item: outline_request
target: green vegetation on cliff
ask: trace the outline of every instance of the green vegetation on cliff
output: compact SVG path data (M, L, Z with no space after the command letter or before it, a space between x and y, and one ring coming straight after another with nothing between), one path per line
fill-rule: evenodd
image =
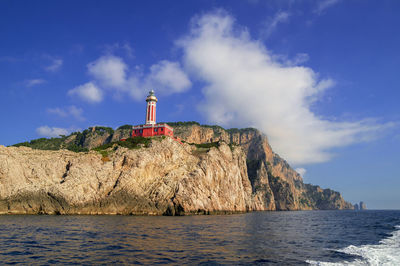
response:
M138 137L134 137L136 138L129 138L124 141L116 141L109 143L101 145L92 149L98 152L102 155L102 161L105 162L110 161L109 155L119 147L124 147L130 149L139 149L142 147L149 147L151 142L151 138Z
M55 138L51 138L49 139L45 138L41 138L33 140L29 142L25 142L16 144L11 146L18 147L22 146L29 147L30 147L34 149L49 150L59 150L61 146L64 142L66 138L65 136L61 136L63 137Z
M229 134L242 133L252 131L257 131L257 129L249 127L250 128L231 128L226 130Z
M87 138L91 136L103 136L106 134L110 135L114 134L114 130L109 127L96 126L95 128L91 127L81 132L74 132L67 136L61 135L57 138L42 138L33 140L29 142L25 142L12 145L12 146L17 147L23 146L41 150L54 150L67 149L71 151L78 152L86 152L90 149L84 147L84 143Z
M18 147L23 146L33 148L31 149L48 150L54 150L67 149L71 151L78 152L86 152L89 150L85 148L84 148L77 143L75 142L70 143L66 143L66 139L69 138L65 136L61 136L58 138L42 138L30 141L31 142L27 142L19 143L11 146ZM81 133L79 132L79 134L83 134Z
M200 124L198 122L194 121L186 121L184 122L163 122L161 123L166 123L170 126L172 127L185 126L189 126L196 125L200 126Z
M106 150L114 146L118 146L123 147L130 149L138 149L142 147L149 147L150 144L153 138L137 137L133 137L135 138L129 138L124 141L117 141L105 144L104 144L93 149L93 150L100 151Z
M218 148L220 145L220 143L218 142L212 142L210 143L201 143L203 144L187 143L190 145L194 145L196 148L197 149L193 151L193 154L198 155L207 153L212 147Z
M174 128L179 127L187 127L195 125L207 128L210 128L214 130L214 132L223 131L225 131L229 133L229 134L238 133L242 133L250 131L257 131L257 129L253 128L234 128L226 129L218 125L213 125L201 124L195 121L186 121L184 122L165 122L169 125Z
M202 149L200 148L207 149L211 149L213 147L217 147L215 148L219 147L219 142L212 142L210 143L206 143L196 144L192 144L190 145L194 145L197 147L195 148Z
M133 126L134 125L130 125L126 124L128 125L124 125L117 128L117 130L128 130L126 129L131 130L132 130Z

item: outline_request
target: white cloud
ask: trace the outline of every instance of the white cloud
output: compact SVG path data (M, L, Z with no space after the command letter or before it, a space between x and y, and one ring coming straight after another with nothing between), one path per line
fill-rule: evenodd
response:
M127 43L125 43L119 47L121 48L121 49L125 51L125 54L128 56L126 57L133 58L134 56L134 51L132 47Z
M53 114L59 116L59 117L68 118L72 117L78 120L85 120L85 119L82 114L83 114L83 109L77 107L73 105L65 108L48 108L47 111L49 114Z
M106 45L104 46L104 50L105 54L112 55L117 52L120 51L121 51L129 58L134 58L134 50L129 43L126 42L122 44L117 42L117 43L112 44L110 45Z
M187 76L181 69L180 64L176 62L172 62L164 60L150 67L150 73L147 78L149 83L160 91L167 94L178 93L186 91L191 85L191 83Z
M317 6L314 10L314 14L315 13L319 15L320 15L327 9L338 3L341 0L321 0L317 2L319 3L318 4Z
M38 135L45 137L57 137L61 135L68 135L71 131L71 130L63 128L52 127L46 126L42 126L38 128L37 127L36 131Z
M192 85L190 81L185 72L181 68L180 64L178 62L174 62L163 60L156 64L152 65L148 74L145 75L137 72L132 74L129 79L129 90L131 95L133 99L138 100L142 100L146 93L150 90L154 89L157 93L161 94L168 95L176 93L181 93L187 91Z
M138 68L129 73L129 68L122 58L116 56L109 55L103 56L87 65L89 74L100 84L101 88L113 90L116 95L123 93L129 93L134 100L142 100L148 90L154 89L158 93L166 95L176 93L180 93L186 91L191 85L190 81L178 62L173 62L165 60L160 61L150 67L148 73L144 73Z
M46 80L42 79L30 79L32 80L28 80L25 82L27 87L31 87L42 84L46 82Z
M68 115L67 111L64 110L60 108L48 108L47 111L48 113L57 115L61 117L67 117Z
M89 74L94 78L99 81L102 86L116 89L120 89L126 87L126 72L128 68L121 58L114 56L109 55L107 56L103 56L96 60L97 61L92 62L87 65Z
M289 20L290 14L287 12L283 11L279 11L272 17L266 21L264 26L261 32L262 37L264 38L268 38L276 29L279 23L287 23Z
M83 100L84 100L91 103L97 103L102 101L103 97L103 92L92 82L88 82L88 83L75 87L75 88L68 91L68 95L73 96L77 96Z
M305 168L297 168L294 170L302 176L300 177L304 177L305 173L307 172Z
M150 67L149 73L145 74L138 72L132 73L129 79L128 84L128 88L133 99L138 100L142 100L146 93L150 90L154 89L157 93L161 94L168 95L176 93L181 93L187 91L192 85L187 75L181 68L180 64L178 62L174 62L163 60L155 64Z
M293 60L289 60L288 63L288 65L294 66L302 64L308 61L309 59L309 55L305 53L300 53L296 54L296 55Z
M83 109L81 108L79 108L75 106L69 106L68 109L69 112L71 116L72 116L79 120L84 120L84 117L82 116L83 112Z
M50 65L49 65L44 69L50 72L55 72L61 68L63 64L63 60L59 58L49 57L48 57L51 61Z
M271 54L271 56L272 60L285 66L297 66L302 64L308 61L309 59L309 55L305 53L298 53L292 58L290 58L286 55L279 54L275 55L276 54Z
M380 125L371 120L366 120L351 122L337 122L326 119L317 115L311 111L311 106L325 89L334 85L334 81L327 79L322 79L310 68L299 66L289 66L276 61L272 52L267 50L262 43L251 39L248 32L235 27L233 18L221 11L204 15L193 22L190 34L177 43L183 48L185 65L196 76L207 84L202 90L205 99L199 106L199 110L204 113L210 122L228 126L254 126L266 133L274 149L291 163L300 164L323 162L329 160L332 156L332 148L349 145L356 142L371 140L379 130L384 129L388 125Z

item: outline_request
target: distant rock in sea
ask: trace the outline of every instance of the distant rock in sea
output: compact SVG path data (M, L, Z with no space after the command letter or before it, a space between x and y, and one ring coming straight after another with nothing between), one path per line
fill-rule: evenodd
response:
M356 204L354 204L354 210L359 210L359 206L356 202Z
M360 210L366 210L367 208L366 209L366 204L362 201L360 201L360 205L358 206L360 206Z

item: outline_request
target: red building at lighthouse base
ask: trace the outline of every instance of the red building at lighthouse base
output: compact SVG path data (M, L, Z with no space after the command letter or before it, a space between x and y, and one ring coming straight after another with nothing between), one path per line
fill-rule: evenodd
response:
M173 128L168 125L168 124L164 123L161 123L157 124L147 124L143 125L133 126L132 135L132 137L141 136L141 137L162 136L162 135L169 136L173 138Z

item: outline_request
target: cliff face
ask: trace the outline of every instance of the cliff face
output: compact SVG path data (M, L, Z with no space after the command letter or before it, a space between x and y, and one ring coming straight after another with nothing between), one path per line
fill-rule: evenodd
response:
M129 137L131 131L127 125L115 131L109 128L100 127L71 135L58 140L41 141L32 143L55 151L34 150L23 147L0 148L0 213L34 213L131 214L178 215L188 213L236 212L254 210L300 210L323 209L353 209L352 205L344 200L338 192L303 183L301 176L290 167L288 163L273 152L266 137L255 129L234 129L226 130L217 126L202 126L195 124L172 124L175 136L181 137L185 144L180 144L169 138L152 140L150 147L130 150L116 146L100 153L95 151L77 153L59 149L65 147L74 150L88 150L103 144ZM200 144L209 143L209 146L193 145L193 143Z
M168 138L161 141L153 140L149 148L130 150L116 146L105 157L94 151L87 153L76 153L65 150L55 151L45 151L22 147L0 147L0 213L38 213L61 214L124 214L177 215L187 213L204 213L245 211L253 209L252 191L250 182L247 176L245 156L239 147L232 151L228 145L222 144L217 148L202 150L190 145L182 145Z
M189 143L203 143L219 141L223 141L232 145L239 145L243 150L246 156L248 176L251 183L257 209L278 210L297 210L320 209L353 209L352 205L344 200L339 193L329 189L323 190L317 186L313 186L308 184L304 184L302 178L296 171L292 169L288 163L277 154L273 152L266 136L259 131L253 128L243 129L232 129L226 130L217 126L201 126L196 124L186 125L173 125L174 127L174 134Z

